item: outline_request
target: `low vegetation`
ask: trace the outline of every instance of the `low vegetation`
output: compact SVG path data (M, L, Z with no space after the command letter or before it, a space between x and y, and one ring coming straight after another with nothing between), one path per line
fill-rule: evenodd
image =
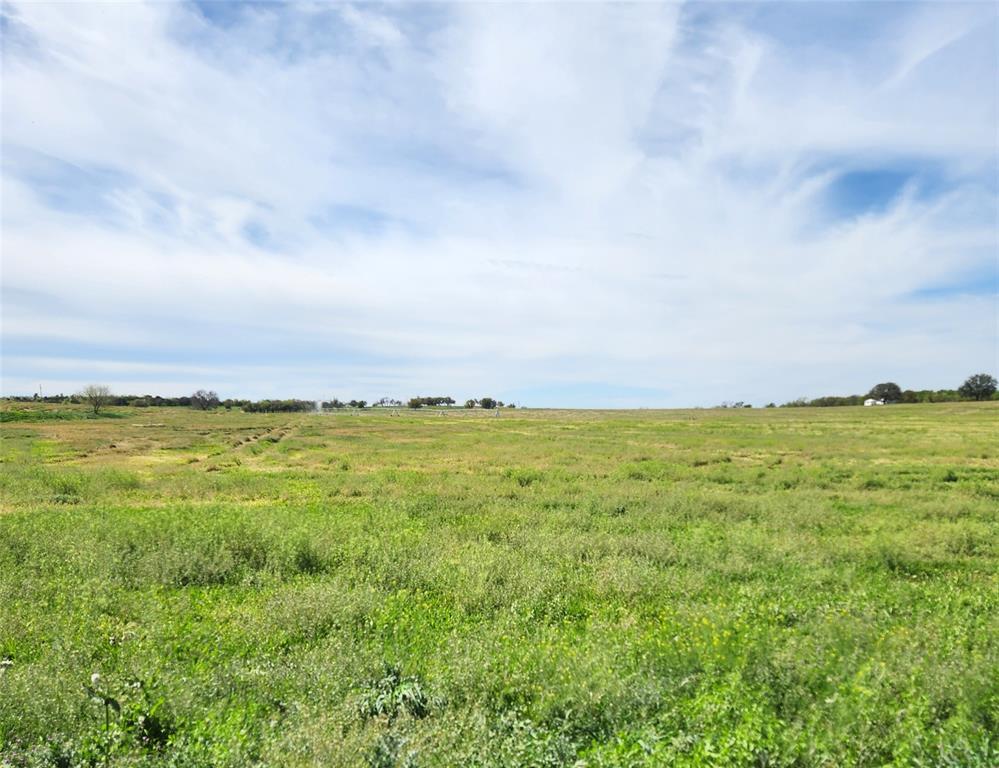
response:
M420 410L277 414L169 408L4 404L0 460L0 765L6 766L818 766L995 766L999 752L999 404L982 402L861 409L747 409L628 412L514 411L497 419L479 409L456 409L445 419Z
M999 400L996 378L986 372L969 376L957 389L925 390L902 389L899 385L893 382L878 383L865 395L825 396L813 399L802 398L786 403L783 407L821 407L862 405L866 399L880 400L884 403L903 403L907 404Z

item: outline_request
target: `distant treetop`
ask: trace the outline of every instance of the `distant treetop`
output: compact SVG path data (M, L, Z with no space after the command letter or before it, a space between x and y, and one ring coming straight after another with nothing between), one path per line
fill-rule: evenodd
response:
M213 391L198 390L190 396L190 403L192 407L198 410L208 410L217 407L220 403L217 393Z
M886 403L893 403L901 401L902 397L902 390L895 382L886 382L875 385L868 394L868 398L884 401Z
M971 376L962 384L958 391L962 397L979 401L990 399L997 390L997 381L995 377L987 373L979 373Z

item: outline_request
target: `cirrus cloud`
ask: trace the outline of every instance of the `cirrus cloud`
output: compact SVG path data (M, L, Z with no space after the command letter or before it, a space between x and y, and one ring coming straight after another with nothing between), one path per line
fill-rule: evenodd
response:
M914 387L953 386L974 369L997 368L997 16L992 6L970 5L420 5L46 4L4 5L3 182L4 392L69 391L90 380L108 381L120 390L176 393L207 385L231 396L376 396L447 390L456 396L488 393L537 405L709 405L724 399L763 401L862 389L886 377Z

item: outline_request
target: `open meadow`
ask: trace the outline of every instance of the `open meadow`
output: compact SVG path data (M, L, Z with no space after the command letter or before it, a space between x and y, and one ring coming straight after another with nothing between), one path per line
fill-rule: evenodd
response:
M0 766L292 766L994 766L999 763L999 402L862 408L646 411L422 411L271 415L175 408L113 408L93 419L82 406L3 405L0 528Z

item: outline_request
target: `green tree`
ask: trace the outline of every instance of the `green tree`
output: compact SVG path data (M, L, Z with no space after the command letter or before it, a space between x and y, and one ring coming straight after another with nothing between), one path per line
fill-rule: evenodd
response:
M484 409L492 409L496 407L496 402L493 398L489 397L484 397L479 400L480 407Z
M980 373L971 376L959 387L958 392L962 398L980 401L990 399L997 389L997 379L988 373Z
M898 402L902 399L902 392L899 386L893 382L886 382L875 385L869 392L868 397L881 400L887 403Z

